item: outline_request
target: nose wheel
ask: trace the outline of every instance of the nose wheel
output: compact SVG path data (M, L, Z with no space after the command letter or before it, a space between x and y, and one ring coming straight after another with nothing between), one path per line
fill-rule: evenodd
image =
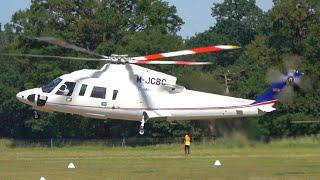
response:
M39 119L39 117L40 117L38 112L36 111L34 111L33 114L33 118L35 119Z
M140 122L141 124L139 130L139 134L142 135L145 133L144 129L144 125L145 123L148 119L148 117L146 113L144 113Z

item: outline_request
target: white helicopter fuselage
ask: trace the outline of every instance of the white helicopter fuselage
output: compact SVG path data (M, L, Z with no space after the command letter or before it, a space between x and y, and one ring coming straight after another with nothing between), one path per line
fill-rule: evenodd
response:
M69 74L63 75L50 84L41 88L37 88L24 91L17 94L17 98L21 101L27 104L32 105L34 109L51 112L61 112L82 115L82 116L103 119L115 119L140 121L144 114L150 119L183 120L189 120L196 119L198 120L237 117L254 116L260 115L275 110L273 107L275 100L257 103L253 100L237 98L213 94L190 90L176 84L176 77L171 76L166 74L131 64L106 64L101 70L80 70Z

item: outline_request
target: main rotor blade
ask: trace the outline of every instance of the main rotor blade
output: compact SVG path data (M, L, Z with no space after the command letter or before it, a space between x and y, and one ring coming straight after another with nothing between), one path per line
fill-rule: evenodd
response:
M22 57L28 57L43 58L60 59L78 60L91 61L110 61L112 60L101 58L91 58L75 57L68 57L60 56L44 55L27 54L22 54L6 53L0 53L0 56L5 56Z
M170 57L174 57L179 56L196 54L203 53L212 52L216 52L224 50L232 49L236 49L240 48L239 46L225 45L218 45L214 46L211 46L195 48L194 49L177 51L164 53L154 54L144 56L134 57L130 59L135 60L152 60L165 58Z
M35 39L46 42L51 44L60 46L65 48L74 50L79 52L86 53L92 55L101 57L105 58L108 56L101 55L86 49L69 43L61 39L56 38L52 37L40 37Z
M139 61L133 60L129 60L129 63L136 64L160 64L164 65L165 64L182 65L204 65L213 64L210 62L202 62L186 61L160 61L144 60Z

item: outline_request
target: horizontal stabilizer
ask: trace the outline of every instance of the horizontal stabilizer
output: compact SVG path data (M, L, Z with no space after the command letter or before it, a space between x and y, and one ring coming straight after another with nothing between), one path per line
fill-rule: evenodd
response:
M277 109L271 106L264 106L262 107L257 108L260 110L258 111L267 112L271 112Z

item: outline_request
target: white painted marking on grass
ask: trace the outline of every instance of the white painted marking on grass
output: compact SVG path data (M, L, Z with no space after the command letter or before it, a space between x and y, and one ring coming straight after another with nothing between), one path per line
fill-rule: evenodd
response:
M75 169L75 165L71 162L70 164L69 162L68 169Z
M47 180L43 177L41 177L40 180Z
M214 166L221 166L222 165L220 161L218 160L217 159L214 163Z

